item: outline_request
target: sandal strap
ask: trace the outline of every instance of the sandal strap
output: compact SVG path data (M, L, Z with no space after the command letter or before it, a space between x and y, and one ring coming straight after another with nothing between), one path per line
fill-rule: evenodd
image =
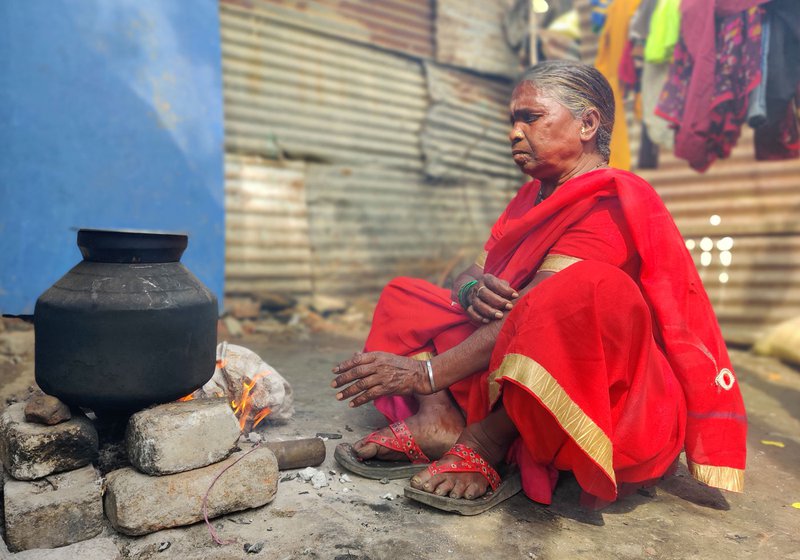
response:
M455 472L472 472L479 473L485 477L493 491L497 490L501 482L501 478L495 469L477 452L468 446L463 444L457 443L444 455L453 455L459 457L461 461L454 461L446 462L440 461L431 464L427 469L432 476L440 473Z
M429 463L430 459L426 456L417 443L405 422L401 420L389 426L394 436L393 438L379 435L377 431L370 434L366 437L366 442L370 443L374 443L392 450L404 453L413 464L424 463Z

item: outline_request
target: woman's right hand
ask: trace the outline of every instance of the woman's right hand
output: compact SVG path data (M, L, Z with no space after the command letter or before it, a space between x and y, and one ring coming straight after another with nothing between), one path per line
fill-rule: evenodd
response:
M479 323L486 324L503 318L505 314L513 308L513 300L519 297L518 292L512 288L507 281L487 273L483 275L476 285L471 290L468 296L470 304L466 311L471 320Z

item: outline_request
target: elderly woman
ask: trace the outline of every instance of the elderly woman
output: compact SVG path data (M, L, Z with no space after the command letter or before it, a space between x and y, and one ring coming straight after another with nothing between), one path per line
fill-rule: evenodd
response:
M690 473L704 484L741 492L745 462L746 419L741 395L712 309L678 230L656 192L639 176L607 166L614 111L613 92L604 77L592 67L570 62L545 62L528 70L513 90L510 105L510 143L513 160L533 180L523 185L493 227L482 258L458 277L451 292L419 280L400 278L390 283L381 296L364 352L334 367L336 397L354 407L371 401L394 424L350 446L342 444L335 453L340 463L354 472L375 478L413 476L406 495L438 507L469 514L487 509L521 488L535 501L549 504L559 470L572 471L583 491L583 504L598 506L656 480L673 468L680 452L685 449Z

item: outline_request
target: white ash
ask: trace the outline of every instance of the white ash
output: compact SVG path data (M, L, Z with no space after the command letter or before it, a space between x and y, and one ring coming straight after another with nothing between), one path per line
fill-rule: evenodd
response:
M305 482L309 482L315 475L320 474L324 477L324 473L312 467L306 467L306 468L298 472L297 476Z

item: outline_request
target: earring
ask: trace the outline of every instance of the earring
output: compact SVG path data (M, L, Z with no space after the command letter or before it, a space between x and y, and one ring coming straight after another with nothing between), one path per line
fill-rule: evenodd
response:
M581 129L581 134L584 134L585 132L585 127L582 126Z

